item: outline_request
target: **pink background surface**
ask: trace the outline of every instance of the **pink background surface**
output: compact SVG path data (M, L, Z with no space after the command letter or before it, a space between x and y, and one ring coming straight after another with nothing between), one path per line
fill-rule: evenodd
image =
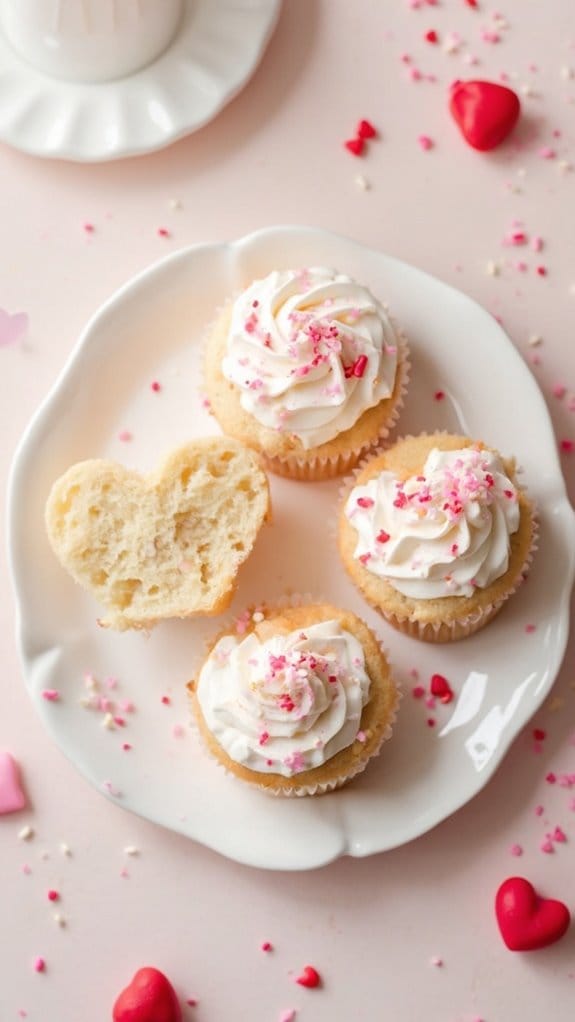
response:
M15 446L31 415L54 381L86 320L120 284L168 251L194 242L226 240L272 223L306 223L336 230L420 267L465 291L502 319L504 327L535 373L548 402L558 438L575 440L573 324L575 289L573 234L574 145L575 31L570 3L560 0L539 4L506 0L500 10L508 22L496 44L483 41L482 28L493 28L493 9L481 0L477 11L458 0L412 8L402 1L287 0L274 37L254 79L211 125L160 153L107 165L85 166L30 158L1 146L0 307L31 317L25 342L0 349L1 471L5 481ZM492 781L466 808L412 845L366 860L343 860L316 872L297 874L266 873L234 864L200 846L133 817L87 786L44 732L25 691L15 645L13 600L3 551L0 637L3 670L0 747L21 762L30 808L0 819L0 907L3 935L0 969L0 1020L27 1018L36 1022L99 1022L110 1017L114 998L140 965L153 964L167 972L182 998L198 997L198 1007L184 1007L185 1020L277 1022L283 1009L296 1008L298 1022L386 1018L419 1022L515 1022L548 1017L560 1022L571 1018L575 994L575 929L551 949L525 956L507 952L497 932L492 907L495 890L503 878L518 872L575 910L573 791L545 782L546 773L575 771L573 640L551 698L535 720L548 733L539 756L534 754L530 727L519 737ZM446 89L455 77L498 78L504 71L523 99L523 118L511 141L487 157L467 148L447 114ZM373 120L381 135L360 161L341 146L362 116ZM545 242L541 253L501 245L514 220ZM322 990L303 991L292 979L309 962L325 977ZM559 823L569 838L549 855L539 849L545 834ZM574 452L562 458L572 501L575 494ZM462 39L458 52L445 53L446 38L457 31ZM424 153L416 142L421 133L432 137L435 147ZM26 823L35 830L28 843L17 838ZM422 37L431 28L441 37L434 47ZM46 973L33 972L37 955L46 958ZM46 899L49 887L61 891L57 906ZM524 847L521 859L509 854L514 842ZM555 384L565 384L565 397L552 396ZM355 181L359 173L371 184L365 192ZM412 81L408 68L418 67L423 79ZM542 158L541 147L553 147L555 158ZM275 947L267 956L259 948L268 939ZM496 277L486 271L491 260L501 269ZM55 910L67 920L64 928L54 923ZM527 343L534 334L543 338L537 349Z

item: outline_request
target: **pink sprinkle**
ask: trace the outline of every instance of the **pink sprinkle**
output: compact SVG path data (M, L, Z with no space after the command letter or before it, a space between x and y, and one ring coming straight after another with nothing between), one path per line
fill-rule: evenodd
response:
M358 560L365 566L371 558L371 554L368 552L364 554L359 556Z
M438 968L443 967L444 963L442 958L437 956L433 956L430 960L430 964L433 966Z
M122 442L132 442L133 436L131 432L127 430L122 430L118 435L118 440Z
M409 76L412 81L416 81L420 80L422 76L420 71L414 67L409 68Z
M151 384L151 390L156 393L160 392L161 388L161 384L156 380L153 380Z
M417 140L418 144L423 151L427 151L431 150L434 146L434 142L429 136L425 135L420 135Z
M94 233L95 229L94 225L90 222L85 222L83 225L83 229L86 233L90 234Z
M527 624L525 627L525 631L527 634L531 634L535 632L536 630L536 625L534 624Z
M282 1012L279 1018L279 1022L294 1022L296 1017L296 1013L295 1009L289 1009Z
M51 889L47 892L47 895L48 899L52 902L58 901L60 897L59 893L57 890Z
M271 952L273 949L273 945L268 941L264 941L261 946L261 950L264 952Z
M545 266L541 265L537 266L536 271L537 275L542 276L546 276L548 271L547 270Z
M445 393L441 390L437 390L434 394L434 400L438 401L442 401L445 397Z
M435 719L430 717L431 718L428 718L426 722L427 726L431 728L435 727L436 722Z
M520 231L514 231L507 240L510 244L515 246L522 245L526 244L527 240L527 236L524 232Z
M420 685L417 685L412 688L412 696L416 699L421 699L425 695L425 691L424 687Z
M371 509L374 505L374 500L368 497L359 497L357 500L358 507L365 509Z
M270 736L268 732L267 731L263 731L260 736L259 739L259 745L263 746L264 745L269 741Z
M25 875L31 875L32 871L30 866L27 864L23 864L21 868L22 873Z
M59 701L60 697L60 692L56 689L44 689L41 694L43 699L47 701L54 702Z
M157 235L160 237L164 238L168 238L171 236L170 232L167 228L163 227L159 227L157 231Z
M565 833L560 826L556 826L553 832L550 836L552 840L558 843L567 843L567 837Z
M175 724L172 729L172 734L174 738L180 738L184 736L184 727L180 724Z
M543 249L543 239L538 236L533 236L531 243L531 247L533 251L538 252Z
M165 695L161 696L161 701L163 705L169 705L171 704L171 700L169 696Z
M561 400L564 398L566 391L566 386L560 383L558 383L553 386L552 390L553 396Z
M34 967L35 971L39 973L43 973L46 968L46 964L45 959L39 956L35 959L34 963Z
M540 850L546 854L550 854L554 852L554 847L552 841L547 838L540 844Z
M356 735L356 740L360 742L361 743L365 743L366 739L366 735L364 731L360 730L359 730Z
M513 844L510 848L511 855L518 857L523 854L523 849L521 845L517 844Z
M551 784L555 784L557 779L555 774L554 772L550 772L546 775L545 779L547 783Z
M122 750L125 751L129 751L133 748L131 744L126 742L122 744Z
M536 806L534 811L535 815L539 817L543 815L544 811L544 807L540 804Z
M198 1005L198 1000L195 998L189 997L191 998L187 998L185 1002L187 1006L192 1007L194 1007Z
M539 148L538 154L541 158L546 159L554 159L556 156L556 151L550 147L545 147Z
M575 448L575 441L568 439L562 439L560 442L560 448L563 453L572 453Z

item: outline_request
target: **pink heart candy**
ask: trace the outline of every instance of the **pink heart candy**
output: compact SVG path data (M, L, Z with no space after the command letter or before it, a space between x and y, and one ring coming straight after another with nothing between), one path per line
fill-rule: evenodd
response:
M28 315L23 312L12 314L8 313L5 309L0 308L0 347L5 347L14 344L23 339L27 332L28 328Z
M6 752L0 752L0 814L5 814L22 809L26 804L26 798L21 786L19 776L18 767L12 756Z

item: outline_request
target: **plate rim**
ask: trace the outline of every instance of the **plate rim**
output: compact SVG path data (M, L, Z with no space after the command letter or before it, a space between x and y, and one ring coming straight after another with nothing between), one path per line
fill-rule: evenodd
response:
M23 599L18 584L18 570L14 539L18 532L17 515L18 495L26 477L27 461L33 455L35 438L58 405L63 388L73 381L74 372L81 367L83 352L92 342L92 331L124 297L147 285L148 280L202 251L229 250L247 248L285 234L313 234L324 240L354 246L360 253L365 252L426 277L468 301L497 327L505 343L512 351L539 404L535 411L554 454L554 476L558 485L553 497L554 506L559 505L562 519L571 524L575 536L575 512L569 500L550 416L541 390L517 350L500 325L475 299L428 273L368 245L338 233L304 225L278 225L265 227L231 241L191 244L164 256L130 278L110 295L88 319L60 372L26 427L17 446L10 469L7 492L8 567L15 597L17 646L23 670L23 681L32 698L29 678L35 658L29 654L25 636ZM343 856L362 858L402 846L430 831L471 801L486 785L500 765L517 736L536 710L524 715L507 740L500 743L481 773L481 782L447 811L439 809L432 822L410 828L409 833L376 848L354 848L349 834L340 826L338 848L328 855L318 856L312 863L287 865L257 861L224 851L217 843L195 837L176 825L159 824L237 861L252 867L293 871L319 868ZM560 616L558 636L552 659L552 668L538 704L546 698L560 670L569 636L569 599L575 575L575 538L567 548L567 567L560 595ZM57 746L89 783L114 803L158 825L152 816L130 806L123 806L113 797L95 785L87 770L60 744L49 714L32 699Z

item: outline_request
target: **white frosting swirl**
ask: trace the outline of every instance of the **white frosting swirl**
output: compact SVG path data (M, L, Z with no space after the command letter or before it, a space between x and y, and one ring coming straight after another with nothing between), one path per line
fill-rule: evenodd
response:
M227 342L227 353L222 362L222 374L240 389L241 406L265 427L286 432L297 437L306 449L323 444L353 426L364 412L392 395L397 367L397 337L384 308L370 292L347 276L322 266L300 270L274 271L262 280L255 281L234 303Z
M219 640L201 670L196 689L198 702L208 728L231 759L257 772L279 774L288 777L320 765L354 742L358 732L363 707L368 701L370 681L365 669L365 659L361 644L334 619L261 641L254 632L243 638L230 635Z
M435 448L428 455L421 474L401 482L391 471L384 471L363 485L354 487L346 503L345 514L359 535L354 555L372 573L387 580L401 594L419 600L450 596L470 596L476 587L487 587L506 572L509 563L510 537L519 527L518 491L506 474L500 457L492 451L474 448L446 452Z

